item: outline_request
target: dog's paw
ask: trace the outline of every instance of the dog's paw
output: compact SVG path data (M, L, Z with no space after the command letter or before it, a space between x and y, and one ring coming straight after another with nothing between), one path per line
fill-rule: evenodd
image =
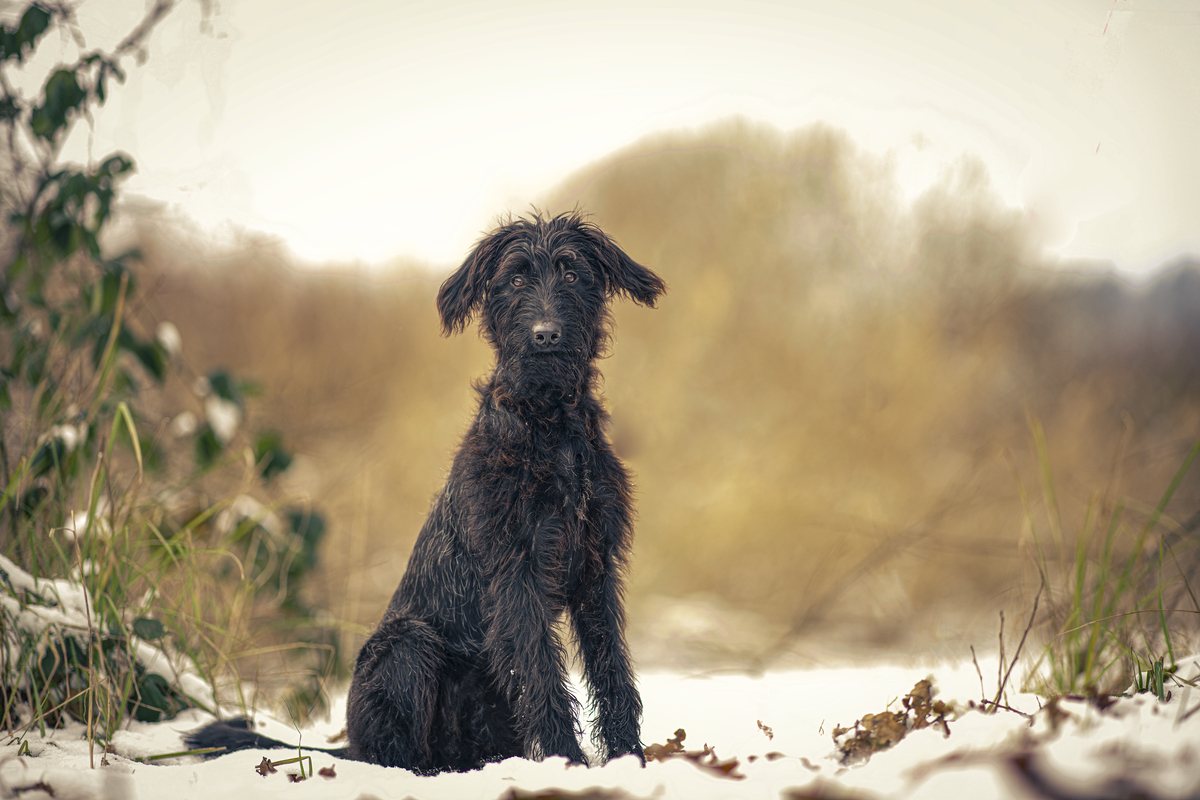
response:
M609 761L629 755L635 755L644 768L646 761L642 746L640 743L634 745L622 747L616 747L610 748L607 760L605 761Z
M571 766L581 765L586 767L590 766L582 750L578 746L570 753L564 753L566 756Z
M539 754L536 749L532 752L526 750L526 757L536 760L554 757L561 757L566 759L569 766L590 766L578 742L573 740L562 740L556 745L542 748Z

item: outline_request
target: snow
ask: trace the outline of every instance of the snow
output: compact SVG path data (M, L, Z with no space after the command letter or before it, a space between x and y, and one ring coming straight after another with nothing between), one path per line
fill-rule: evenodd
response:
M86 630L89 613L85 591L79 584L63 579L38 579L23 570L5 556L0 557L0 605L15 621L16 626L32 634L39 635L52 625ZM21 603L16 596L31 593L45 600L45 604Z
M295 750L242 751L206 761L194 756L150 758L184 750L182 734L213 719L205 711L191 710L166 723L129 722L113 735L108 754L90 746L82 724L49 731L45 738L15 730L0 740L0 799L217 798L227 797L489 799L556 789L561 795L612 800L655 797L696 799L797 797L906 798L1200 798L1200 690L1193 686L1200 674L1200 656L1181 661L1167 703L1145 693L1130 697L1061 699L1044 705L1036 695L1009 692L1002 699L1008 709L985 715L974 707L983 696L995 693L999 666L994 658L937 664L810 668L751 675L733 672L702 674L673 670L646 671L639 680L644 707L642 738L647 745L668 743L683 728L683 754L642 765L632 756L588 769L553 757L539 763L515 757L472 772L428 776L312 753L313 769L333 767L332 777L314 776L296 784L287 775L299 773L297 764L281 765L274 774L261 775L255 768L266 758L275 762L295 756ZM912 730L894 746L856 764L844 765L832 734L869 714L904 711L904 698L922 678L934 683L934 699L952 703L947 732L936 725ZM4 587L0 599L6 619L28 633L41 635L48 627L87 629L84 591L70 581L37 580L0 555ZM283 721L258 713L259 730L271 738L321 747L343 727L345 692L335 699L330 719L298 731ZM144 666L211 704L208 687L149 643L137 641L137 657Z
M1007 705L1029 716L1006 710L989 716L966 707L983 694L974 664L968 659L960 663L916 666L892 665L705 676L649 671L639 679L644 703L643 741L662 744L683 727L687 751L711 745L720 759L737 758L737 780L679 757L641 767L632 756L593 768L569 767L561 757L535 762L514 758L471 772L426 776L312 753L314 768L334 766L336 775L292 783L286 774L299 772L295 764L280 766L275 774L261 776L255 769L265 756L276 761L294 756L296 751L246 751L208 760L184 756L146 765L133 759L182 750L181 734L211 718L193 710L167 723L132 723L114 736L106 767L97 751L93 769L81 726L54 731L49 739L28 738L30 755L17 757L17 743L0 746L0 795L37 800L51 795L27 788L39 783L54 790L53 798L217 798L230 797L347 798L502 798L516 787L525 792L610 790L606 797L667 798L778 798L790 792L872 798L1003 798L1132 796L1137 790L1161 798L1200 798L1200 690L1175 685L1166 704L1147 694L1118 699L1103 710L1087 699L1065 700L1044 708L1034 695L1009 693ZM903 710L899 701L921 678L932 677L939 700L955 701L962 713L949 721L949 736L931 727L912 731L898 744L855 766L842 766L830 734L836 725L848 726L866 713ZM313 724L302 732L303 743L320 746L341 728L345 696L340 697L330 721ZM297 734L290 724L259 714L261 732L293 742ZM1180 674L1192 680L1200 671L1196 658L1180 664ZM980 660L984 676L996 675L996 661Z

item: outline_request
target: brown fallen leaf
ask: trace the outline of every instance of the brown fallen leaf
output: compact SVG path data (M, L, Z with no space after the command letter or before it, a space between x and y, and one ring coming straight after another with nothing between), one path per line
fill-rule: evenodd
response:
M933 700L934 688L931 680L923 679L918 682L902 701L905 711L899 712L886 711L876 714L866 714L851 727L836 726L833 731L833 739L842 755L843 765L868 760L872 754L892 747L899 742L912 730L938 726L948 736L950 731L946 716L954 712L953 706Z
M711 746L705 745L702 749L689 751L685 750L682 743L687 736L683 728L676 730L675 736L664 744L651 744L644 749L644 754L647 760L664 761L670 758L681 757L706 770L731 779L740 780L746 777L736 771L739 764L737 758L720 759Z
M686 736L685 730L681 728L676 730L673 738L667 740L666 744L651 744L644 748L644 756L649 761L664 761L668 757L685 751L682 743Z
M270 774L276 773L277 771L270 759L265 756L262 761L254 769L261 775L265 777Z

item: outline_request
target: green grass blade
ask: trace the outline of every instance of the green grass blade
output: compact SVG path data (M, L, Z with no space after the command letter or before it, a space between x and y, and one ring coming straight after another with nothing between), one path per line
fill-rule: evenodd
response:
M117 405L117 413L114 419L110 437L110 441L116 437L118 421L123 421L132 444L138 468L138 478L141 479L143 471L143 459L136 427L127 403L123 401Z

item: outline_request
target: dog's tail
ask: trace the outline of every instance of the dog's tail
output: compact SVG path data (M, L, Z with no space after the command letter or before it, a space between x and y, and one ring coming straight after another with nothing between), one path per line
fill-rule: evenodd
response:
M216 757L234 751L252 749L298 749L295 745L290 744L261 735L253 731L251 722L248 718L243 717L223 721L219 720L184 735L183 740L189 750L207 749L211 748L215 751L202 756L208 758ZM332 749L316 747L302 746L300 749L318 751L345 758L349 758L349 748Z

